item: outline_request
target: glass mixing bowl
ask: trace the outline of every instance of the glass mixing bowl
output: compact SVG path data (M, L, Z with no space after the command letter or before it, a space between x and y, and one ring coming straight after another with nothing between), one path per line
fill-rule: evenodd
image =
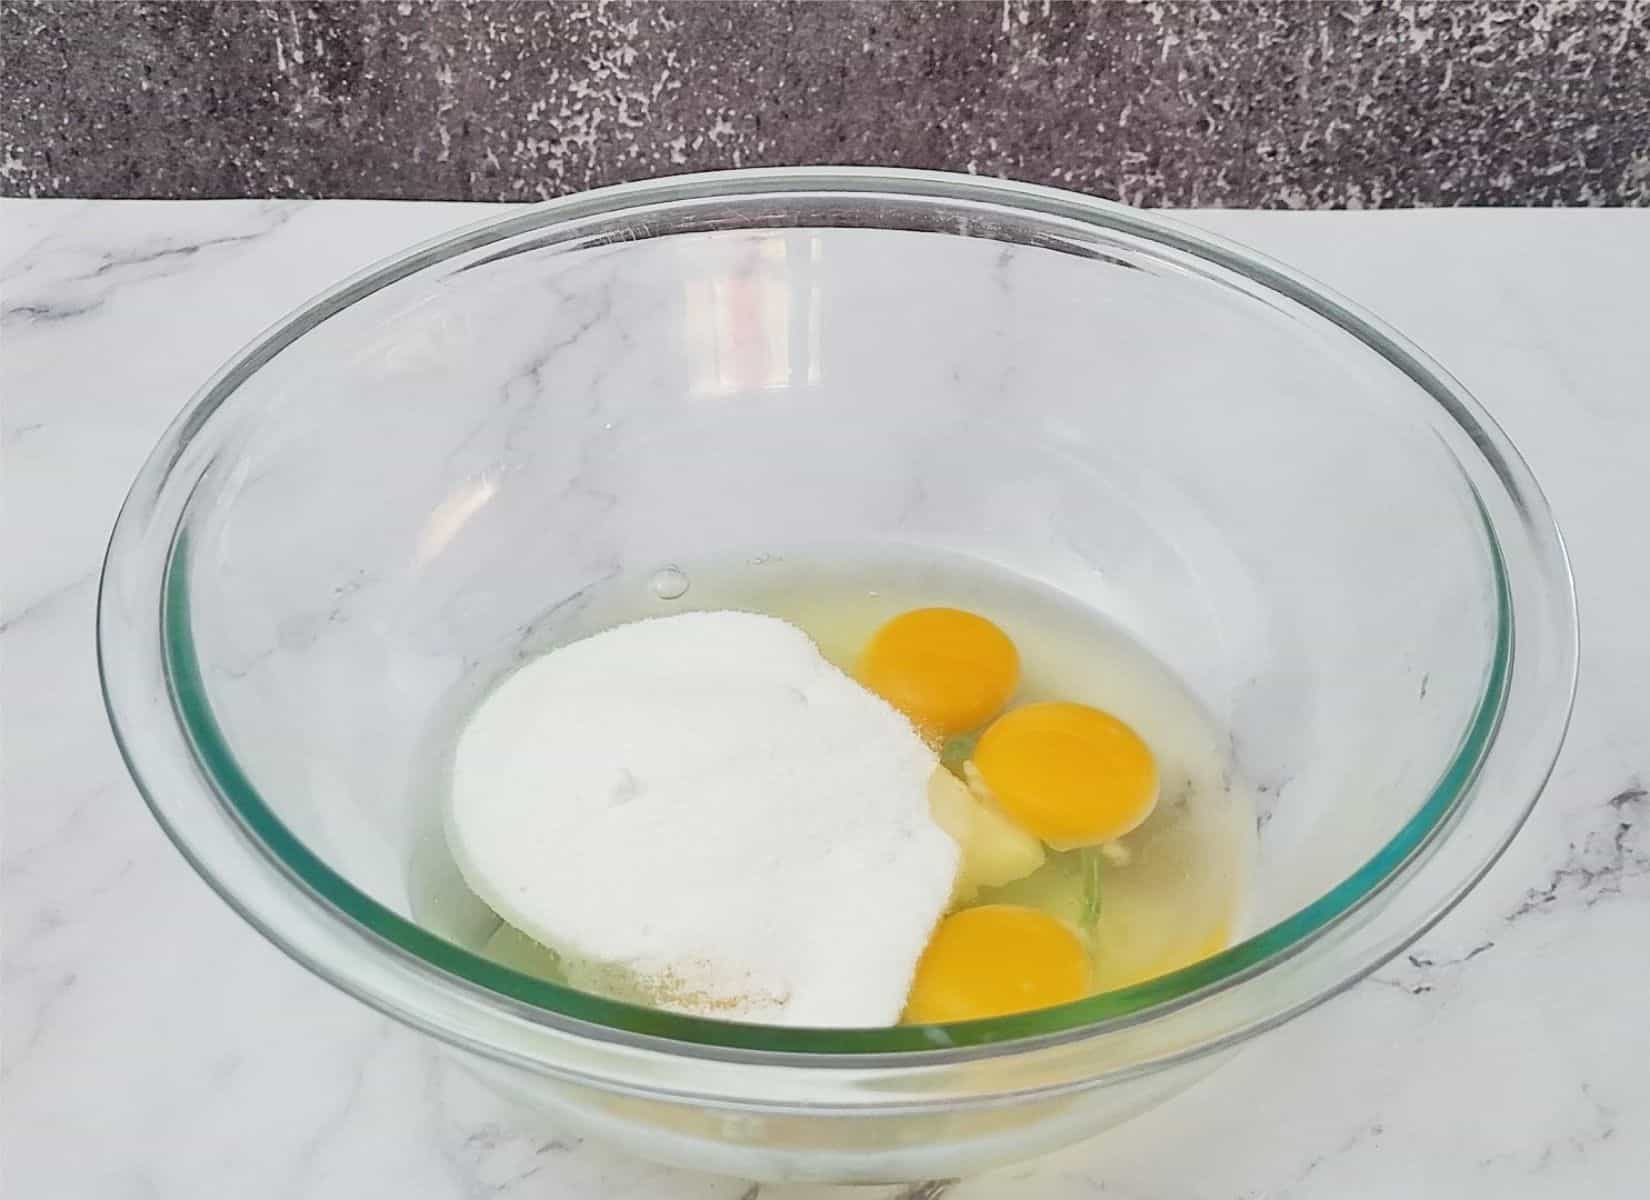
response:
M168 834L224 899L287 953L352 995L440 1039L494 1085L538 1106L556 1125L607 1136L651 1157L752 1177L882 1181L961 1174L1078 1139L1180 1090L1237 1045L1350 985L1410 942L1460 899L1505 848L1543 785L1567 723L1576 659L1573 599L1563 548L1542 496L1513 447L1462 388L1393 331L1285 267L1165 218L1046 188L929 173L815 169L736 172L625 185L532 207L414 249L326 293L235 357L188 405L142 470L115 528L101 584L98 640L107 708L133 776ZM757 559L825 544L945 549L1018 573L1093 606L1172 667L1230 733L1233 762L1261 795L1253 913L1244 939L1210 959L1146 983L1036 1013L949 1026L827 1031L729 1024L637 1008L515 973L472 953L479 915L443 883L433 816L439 800L442 717L488 664L553 640L556 619L603 581L740 553Z

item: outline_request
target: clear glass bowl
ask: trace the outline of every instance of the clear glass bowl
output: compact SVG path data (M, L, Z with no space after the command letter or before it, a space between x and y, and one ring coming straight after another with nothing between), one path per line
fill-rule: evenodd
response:
M737 172L626 185L537 206L430 243L343 283L243 350L195 397L152 455L118 518L101 585L98 644L108 710L134 778L174 842L227 902L297 960L358 998L445 1041L487 1079L568 1124L667 1160L760 1178L892 1180L961 1174L1077 1139L1172 1094L1245 1040L1345 988L1409 943L1459 900L1505 848L1543 785L1567 724L1576 660L1574 602L1562 545L1542 497L1514 448L1462 388L1394 332L1289 269L1169 219L1046 188L929 173L815 169ZM951 1026L822 1031L727 1024L632 1007L511 972L464 949L462 904L414 913L439 785L439 720L485 664L543 641L554 615L612 576L734 553L769 554L828 542L957 550L1056 587L1101 610L1172 667L1231 732L1234 761L1263 795L1250 934L1217 956L1147 983L1032 1014Z

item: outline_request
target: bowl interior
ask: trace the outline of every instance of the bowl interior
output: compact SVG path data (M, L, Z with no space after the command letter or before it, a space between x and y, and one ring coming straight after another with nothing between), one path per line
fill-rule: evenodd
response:
M492 232L409 260L397 277L312 318L306 331L248 369L213 418L224 431L176 529L163 618L176 706L225 800L283 866L327 903L438 967L551 1011L692 1040L825 1051L932 1047L1066 1028L1182 997L1288 950L1357 910L1451 815L1494 729L1511 637L1498 552L1436 400L1379 350L1250 273L1141 232L957 202L794 195L763 203L707 201ZM513 974L463 950L486 918L440 879L438 801L455 697L474 694L507 659L557 641L592 588L704 561L792 554L823 546L918 547L968 555L1056 589L1102 613L1173 669L1229 734L1233 763L1259 797L1251 935L1238 947L1164 979L1039 1014L931 1031L779 1031L649 1013Z

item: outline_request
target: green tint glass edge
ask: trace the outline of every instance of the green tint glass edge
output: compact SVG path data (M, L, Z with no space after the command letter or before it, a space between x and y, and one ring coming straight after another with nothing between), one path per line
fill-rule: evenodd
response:
M257 845L310 893L378 937L437 968L490 991L555 1014L648 1037L749 1050L814 1054L854 1054L925 1051L1002 1043L1066 1032L1196 995L1297 947L1355 909L1420 850L1471 785L1502 712L1511 659L1510 595L1500 549L1489 532L1497 600L1497 633L1487 685L1463 743L1429 798L1392 839L1346 880L1288 918L1213 956L1155 979L1060 1006L1015 1016L943 1025L841 1030L781 1027L706 1020L611 1000L513 971L429 932L356 889L293 834L263 799L233 756L209 703L192 634L187 576L188 534L180 533L166 571L163 609L164 649L173 700L200 763Z

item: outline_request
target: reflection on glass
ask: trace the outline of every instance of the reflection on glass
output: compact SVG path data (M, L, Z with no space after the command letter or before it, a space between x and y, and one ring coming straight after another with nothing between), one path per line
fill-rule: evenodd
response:
M694 365L694 395L721 396L821 382L823 376L820 283L824 247L816 233L761 235L751 240L748 253L731 273L685 281L683 330L687 354Z
M443 499L429 514L419 532L416 555L419 564L427 563L439 555L470 519L483 508L498 490L497 481L489 476L465 481Z

